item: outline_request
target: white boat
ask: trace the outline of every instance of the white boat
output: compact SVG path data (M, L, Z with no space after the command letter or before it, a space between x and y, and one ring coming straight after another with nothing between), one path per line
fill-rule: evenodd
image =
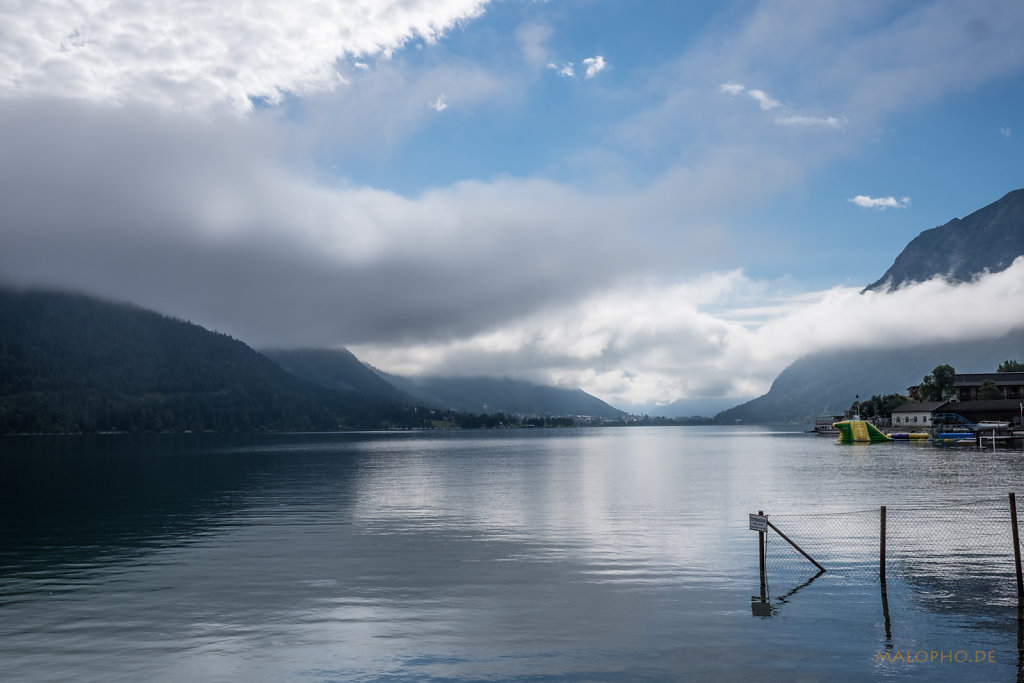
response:
M815 423L812 432L818 435L825 436L838 436L839 430L833 424L841 421L846 418L841 415L827 415L825 416L820 416L815 419Z

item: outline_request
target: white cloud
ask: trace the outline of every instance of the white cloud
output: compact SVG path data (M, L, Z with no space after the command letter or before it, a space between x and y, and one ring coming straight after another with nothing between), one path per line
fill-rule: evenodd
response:
M802 127L818 127L836 129L842 128L843 124L842 120L836 117L787 116L785 117L776 117L773 122L778 125Z
M602 56L599 55L592 58L587 58L583 60L583 63L586 67L584 79L594 78L599 73L606 69L608 65Z
M673 253L677 241L698 245L702 261L720 252L716 231L693 212L694 233L657 234L667 205L701 206L700 187L681 192L592 193L543 179L504 178L490 182L467 181L406 197L394 192L313 181L284 162L296 150L280 146L279 130L263 117L197 120L129 106L114 108L68 101L31 103L0 101L0 129L19 133L0 137L0 204L4 209L0 271L8 282L68 287L118 299L130 291L133 302L225 331L258 345L332 345L413 337L463 336L531 309L585 295L597 287L647 269L685 268L697 261L697 253ZM639 224L630 241L622 239L622 225Z
M762 91L757 89L749 89L746 94L757 102L762 110L767 111L780 107L780 102L772 98Z
M1005 127L1001 127L999 131L1004 137L1010 137L1012 132L1010 128L1011 127L1006 126Z
M256 345L353 345L386 369L510 374L585 387L614 402L762 393L783 365L805 352L842 344L908 340L944 334L990 334L1018 322L1011 313L976 310L973 300L1020 300L1021 267L959 289L937 282L869 296L844 288L795 296L780 283L752 280L738 271L697 276L721 265L726 234L746 248L729 252L730 265L751 254L767 263L776 242L742 226L744 215L855 148L893 112L915 111L1020 69L1021 3L991 1L985 12L1006 17L983 41L962 36L964 4L937 1L893 14L862 3L763 3L726 35L705 39L643 85L665 95L628 121L608 123L620 148L585 151L628 163L600 165L625 180L593 191L536 177L473 180L408 194L346 184L344 167L328 181L285 133L287 111L227 121L213 114L205 126L159 109L206 109L222 102L246 111L251 99L334 89L348 63L352 85L302 101L311 149L332 134L384 158L449 96L462 107L509 95L485 65L463 62L426 68L386 57L410 40L435 38L484 6L481 1L353 0L344 3L272 2L246 13L239 1L185 4L164 0L71 3L57 0L0 12L0 207L0 272L6 280L72 287L153 307L225 331ZM843 127L845 118L796 116L771 96L725 78L749 81L772 71L787 75L786 98L845 113L862 128L797 144L771 125ZM979 316L954 326L937 326L942 317L923 315L924 325L906 326L906 310L928 311L947 297ZM732 118L707 102L715 84L724 94L749 96L763 110ZM524 57L547 64L544 30L519 35ZM661 150L672 160L657 169L635 162L650 150ZM909 199L864 197L870 208L907 207ZM646 274L669 284L623 286ZM577 77L573 63L548 67L565 77ZM65 96L88 102L43 101L43 97Z
M596 57L583 59L583 63L585 67L584 75L584 79L589 79L594 77L608 67L608 64L601 55ZM574 78L576 74L574 63L570 62L561 65L552 62L547 64L547 68L554 71L559 75L566 78Z
M56 96L115 103L143 102L174 109L205 110L225 104L236 111L250 111L252 98L278 103L285 93L303 94L335 88L342 80L334 65L340 59L390 54L415 37L431 42L458 22L479 15L487 0L352 0L330 3L307 0L275 0L258 4L239 0L220 0L214 3L182 3L175 0L121 0L85 2L55 0L43 3L19 3L0 12L0 95L7 97Z
M447 109L449 105L447 103L446 98L444 94L441 94L435 101L430 104L431 108L437 112L441 112Z
M505 374L565 386L578 386L616 405L634 405L656 400L663 403L686 397L731 396L744 399L764 393L780 371L796 359L810 353L844 349L891 348L912 344L993 338L1024 327L1024 308L1008 316L1003 301L1024 299L1024 260L1022 256L1007 270L964 284L951 284L940 278L888 292L860 293L859 288L839 287L824 291L787 294L777 284L751 280L736 270L668 286L642 285L599 293L571 305L537 312L455 341L413 346L358 346L353 351L375 365L402 373L480 374L483 368L500 368ZM964 312L964 319L951 327L942 312L953 309ZM915 311L915 325L907 325L907 311Z
M1020 300L1024 295L1024 257L1018 257L1008 270L984 275L969 283L951 284L941 277L905 286L895 291L871 291L861 294L857 288L836 288L823 293L815 304L802 307L759 328L756 333L756 343L776 353L787 348L801 356L809 351L855 348L890 348L910 344L996 338L1011 331L1024 328L1024 308L1006 315L1004 301ZM944 318L943 311L963 311L963 317L954 330ZM915 311L915 325L906 325L908 311Z
M893 196L875 198L864 195L859 195L847 200L860 207L865 208L883 209L892 208L905 208L911 205L911 197L903 197L898 200Z
M749 97L757 102L760 108L765 111L769 111L777 108L782 105L779 101L771 97L766 93L759 89L747 89L745 85L733 82L727 82L719 85L719 92L726 93L735 96L744 93Z
M571 78L575 76L574 64L571 61L563 65L558 65L554 63L549 63L546 68L553 70L562 77Z

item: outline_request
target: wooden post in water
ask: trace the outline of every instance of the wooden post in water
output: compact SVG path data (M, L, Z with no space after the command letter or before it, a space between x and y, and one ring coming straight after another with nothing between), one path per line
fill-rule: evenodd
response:
M752 601L752 615L758 617L771 617L772 615L768 592L766 570L766 540L764 531L758 530L759 559L760 573L760 596L758 601L755 595ZM765 519L763 510L759 510L757 514L760 518ZM752 522L751 529L756 527ZM759 523L756 528L762 528Z
M1009 502L1011 515L1012 533L1014 548L1014 553L1016 576L1016 580L1018 599L1018 606L1024 601L1024 575L1022 575L1022 570L1020 546L1016 504L1015 499L1015 493L1009 492Z
M766 565L765 532L759 530L758 534L759 542L760 587L762 601L767 600L766 591ZM763 510L759 510L757 515L764 516Z
M886 506L880 506L880 541L879 564L880 579L883 593L885 592L886 580Z

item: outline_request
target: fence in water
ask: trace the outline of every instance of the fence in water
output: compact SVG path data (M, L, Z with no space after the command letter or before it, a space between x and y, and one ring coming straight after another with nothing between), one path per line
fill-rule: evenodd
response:
M765 528L760 537L762 600L767 606L771 587L788 588L790 593L802 589L827 572L830 586L878 584L884 597L888 591L907 591L918 599L938 604L956 604L960 610L985 612L995 607L1019 606L1024 598L1024 585L1021 581L1019 536L1017 532L1015 495L949 505L895 507L891 506L844 512L812 514L769 514L751 516L751 528Z

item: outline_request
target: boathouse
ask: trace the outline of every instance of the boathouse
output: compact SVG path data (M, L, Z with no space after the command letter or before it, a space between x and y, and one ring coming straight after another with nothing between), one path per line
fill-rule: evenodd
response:
M957 400L961 402L977 401L980 388L985 381L991 381L1000 392L1004 399L1024 399L1024 372L956 374L953 387L956 393Z
M979 401L971 401L951 403L944 407L941 412L956 413L972 423L987 421L1006 422L1012 425L1019 425L1024 408L1024 398L1020 399L1010 399Z

